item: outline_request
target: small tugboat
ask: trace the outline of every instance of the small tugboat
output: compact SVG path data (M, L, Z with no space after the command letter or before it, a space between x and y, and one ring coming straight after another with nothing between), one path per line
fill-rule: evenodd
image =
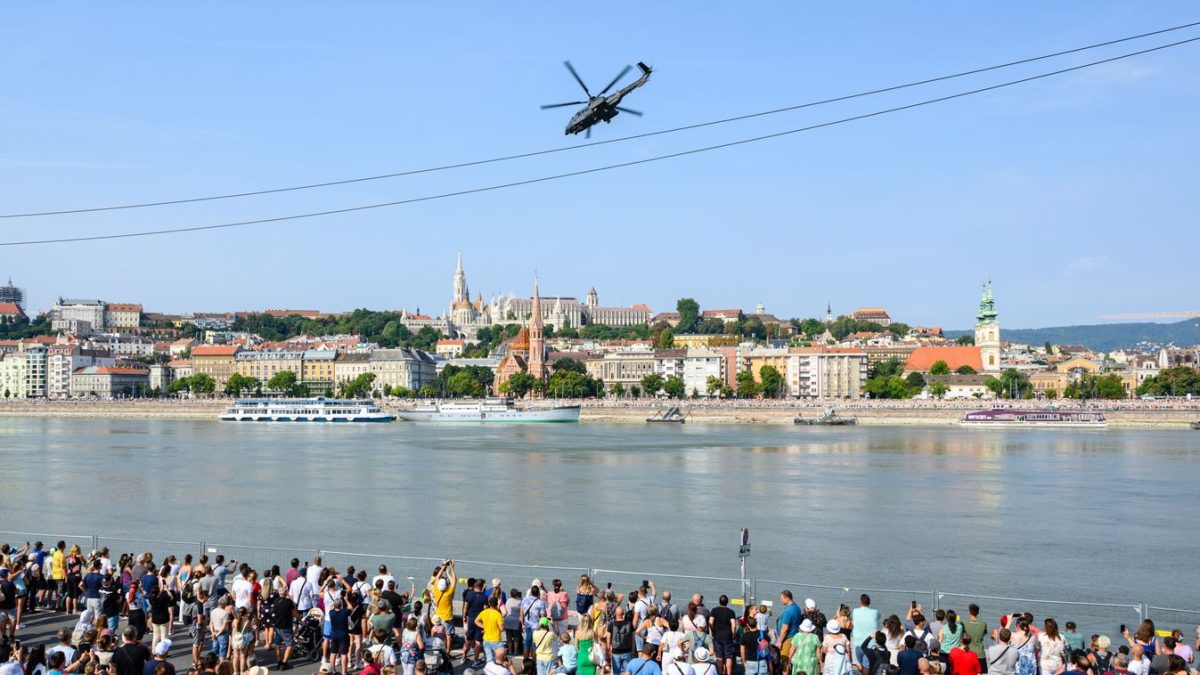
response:
M677 423L681 424L685 423L685 416L679 406L673 406L668 409L654 414L646 419L646 422L659 423Z
M813 418L805 418L798 414L794 419L794 424L799 425L818 426L840 426L857 425L857 417L846 417L838 416L835 410L831 408L825 410L821 416Z

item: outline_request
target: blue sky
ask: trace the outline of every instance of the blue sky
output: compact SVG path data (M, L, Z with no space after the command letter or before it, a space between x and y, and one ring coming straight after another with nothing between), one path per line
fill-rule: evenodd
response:
M462 250L472 291L527 293L536 269L545 292L578 295L595 285L602 304L648 303L657 312L690 295L709 308L763 305L780 316L807 316L877 304L909 323L964 327L972 324L981 280L993 277L1002 321L1012 327L1089 323L1109 313L1195 309L1196 196L1200 43L1038 83L750 146L500 192L327 218L185 235L0 250L0 272L28 289L32 308L47 308L58 295L141 302L150 310L175 311L294 307L340 310L361 306L441 311L449 302L455 254ZM814 6L798 3L454 3L247 3L79 3L8 6L0 23L0 212L69 208L263 188L409 169L583 142L561 134L572 109L537 109L581 94L560 62L568 57L595 90L626 64L643 59L657 69L650 83L625 101L646 117L619 116L595 138L642 132L833 96L1058 50L1199 19L1191 3L887 3ZM386 201L580 169L811 124L1053 69L1036 64L959 81L712 128L505 164L300 193L135 211L0 222L4 240L218 223ZM1054 61L1063 67L1134 49L1120 46ZM1136 44L1141 47L1200 34L1193 30Z

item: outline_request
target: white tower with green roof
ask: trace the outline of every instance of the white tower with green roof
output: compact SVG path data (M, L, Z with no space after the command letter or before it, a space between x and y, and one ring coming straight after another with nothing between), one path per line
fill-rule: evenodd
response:
M1001 356L1000 325L997 319L998 314L996 308L990 279L983 287L975 331L975 344L980 350L984 373L999 373L1001 369Z

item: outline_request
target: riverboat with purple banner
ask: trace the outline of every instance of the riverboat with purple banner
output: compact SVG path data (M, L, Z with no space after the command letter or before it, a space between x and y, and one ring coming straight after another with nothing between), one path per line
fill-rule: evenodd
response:
M1051 408L1041 409L1022 409L995 408L988 410L969 412L959 422L960 426L982 428L1085 428L1102 429L1107 427L1108 423L1103 413L1098 411L1084 411L1060 410Z

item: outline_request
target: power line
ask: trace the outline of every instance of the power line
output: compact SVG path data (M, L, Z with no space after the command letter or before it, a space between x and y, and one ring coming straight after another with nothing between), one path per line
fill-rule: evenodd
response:
M1052 53L886 87L805 103L671 128L610 139L457 163L383 174L276 188L179 199L61 210L0 214L0 219L41 217L156 207L241 198L315 189L395 178L483 165L558 153L674 133L788 112L926 85L1054 58L1153 36L1200 26L1198 21Z
M1200 36L1062 69L917 102L803 127L687 150L635 160L535 178L387 202L253 220L136 232L33 240L0 242L2 247L119 239L232 228L349 213L444 199L546 182L635 166L773 139L912 109L1030 82L1200 41Z

